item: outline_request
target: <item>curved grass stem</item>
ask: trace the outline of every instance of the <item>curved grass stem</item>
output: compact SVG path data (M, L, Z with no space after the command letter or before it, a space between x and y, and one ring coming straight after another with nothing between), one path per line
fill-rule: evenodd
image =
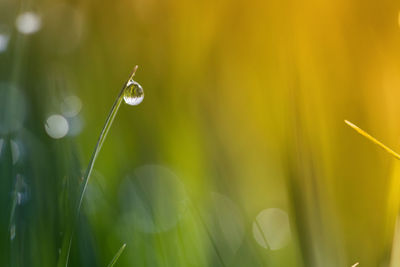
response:
M82 179L82 184L80 188L76 210L74 218L74 223L71 230L66 233L66 239L64 239L63 245L60 257L58 263L58 267L64 266L68 266L68 263L72 240L77 224L83 200L87 187L90 178L95 162L105 140L123 100L123 96L124 90L129 81L132 80L138 67L137 64L134 68L132 73L129 78L124 84L117 97L108 115L90 160L88 166Z
M123 100L123 93L127 83L132 80L138 67L136 65L130 77L124 85L120 91L113 105L107 118L104 126L102 130L95 148L88 166L85 173L83 177L83 186L80 193L80 196L77 208L77 215L79 215L83 199L90 177L96 159L106 138L121 104Z

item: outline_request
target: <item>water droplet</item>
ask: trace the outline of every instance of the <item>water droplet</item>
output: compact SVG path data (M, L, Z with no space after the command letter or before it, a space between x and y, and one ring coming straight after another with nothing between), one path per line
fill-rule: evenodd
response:
M144 96L144 92L143 89L140 84L133 80L130 80L125 87L123 95L125 103L129 104L130 105L136 105L140 104L143 100Z

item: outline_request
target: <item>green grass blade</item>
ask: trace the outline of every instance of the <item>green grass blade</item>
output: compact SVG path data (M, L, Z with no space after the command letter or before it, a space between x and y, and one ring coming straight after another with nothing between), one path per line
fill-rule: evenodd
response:
M124 250L126 246L126 244L123 244L121 248L118 251L112 260L109 264L108 267L110 267L114 266L114 265L119 258L122 253Z
M108 115L103 128L101 132L88 166L82 179L83 179L82 186L81 186L75 215L74 224L71 231L67 232L69 234L65 236L62 248L57 266L59 267L68 266L68 263L72 240L79 216L83 200L87 187L94 165L97 157L105 140L123 100L123 94L126 87L129 81L132 80L138 67L136 65L133 71L129 78L124 84L117 97Z

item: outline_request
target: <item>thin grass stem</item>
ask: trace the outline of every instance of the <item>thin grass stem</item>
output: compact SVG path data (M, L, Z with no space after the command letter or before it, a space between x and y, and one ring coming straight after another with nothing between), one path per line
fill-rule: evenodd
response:
M108 115L90 160L87 168L82 179L82 184L80 188L76 210L74 218L74 224L71 231L67 231L68 244L64 242L58 264L59 267L64 266L68 266L68 263L72 240L76 226L78 221L81 208L84 197L91 174L96 160L99 153L110 129L118 111L123 100L123 94L126 87L130 80L133 80L138 67L136 64L128 80L124 84L117 97Z
M383 149L387 152L393 156L397 159L400 160L400 155L394 151L390 148L385 145L374 137L369 134L365 131L360 128L354 124L347 120L343 121L360 134Z
M108 267L113 267L115 263L116 263L120 256L123 252L126 246L126 244L123 244L122 247L121 247L113 258L111 262L109 263Z
M130 77L126 82L120 91L113 105L107 118L104 126L102 130L95 148L88 166L84 176L83 177L83 186L80 193L80 196L77 208L77 213L79 214L84 196L93 168L96 159L106 138L109 131L111 127L117 113L123 100L123 93L126 86L129 81L132 80L138 67L136 65Z

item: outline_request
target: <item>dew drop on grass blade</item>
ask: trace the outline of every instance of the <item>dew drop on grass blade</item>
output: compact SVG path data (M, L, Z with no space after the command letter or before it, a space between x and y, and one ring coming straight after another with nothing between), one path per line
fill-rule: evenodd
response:
M74 217L74 223L71 228L66 230L58 262L58 267L68 266L68 262L72 240L79 216L84 196L93 168L94 164L103 144L121 105L122 101L130 105L137 105L141 103L144 97L143 89L140 84L133 80L138 66L135 66L132 73L129 78L124 84L117 97L109 113L102 130L89 163L82 180L82 184L79 193L75 216Z

